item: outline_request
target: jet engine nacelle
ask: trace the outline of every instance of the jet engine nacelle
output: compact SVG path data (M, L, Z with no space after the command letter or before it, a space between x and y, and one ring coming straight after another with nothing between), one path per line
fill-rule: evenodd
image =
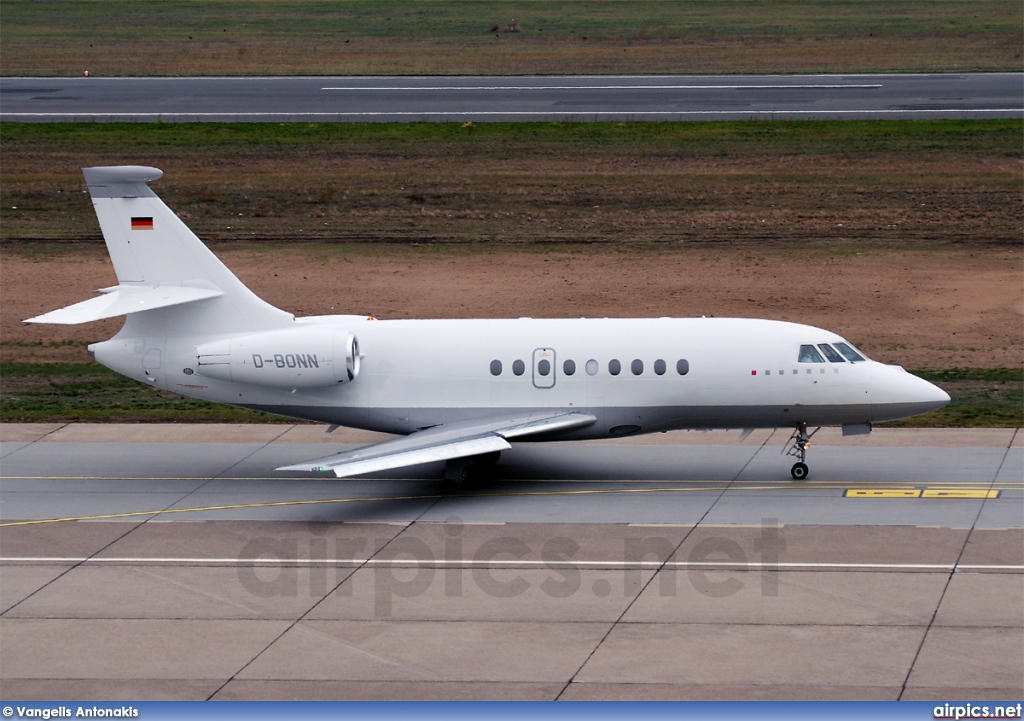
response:
M285 389L320 388L353 381L358 376L360 359L357 337L351 333L304 329L289 329L241 335L210 342L196 347L197 361L196 372L206 377Z

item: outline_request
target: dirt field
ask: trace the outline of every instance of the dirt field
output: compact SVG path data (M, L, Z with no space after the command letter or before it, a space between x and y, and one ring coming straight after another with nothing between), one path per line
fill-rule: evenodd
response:
M457 125L311 125L53 126L5 125L0 201L0 360L85 360L85 343L113 335L119 320L81 327L25 326L20 320L90 297L95 289L116 284L78 168L144 159L167 173L154 190L263 298L297 314L361 312L383 317L740 316L801 321L840 332L877 359L917 369L1021 368L1024 321L1020 122L921 123L517 124L464 128Z
M804 322L840 332L876 359L919 369L1021 367L1024 331L1024 294L1020 249L936 247L914 250L858 250L844 244L813 248L777 247L767 252L749 247L728 247L626 250L594 246L573 250L412 246L331 246L309 243L260 249L214 248L226 263L265 300L301 315L354 312L386 318L434 317L721 316L765 317ZM72 327L22 324L24 318L91 297L94 290L117 283L102 247L83 246L40 254L8 246L0 255L2 360L84 360L83 342L105 339L119 328L119 319Z
M201 13L190 0L54 3L8 0L4 2L4 48L0 68L3 75L79 75L86 68L94 75L370 75L726 73L965 72L980 70L1019 71L1021 60L1020 7L1010 0L902 0L776 0L770 3L709 0L695 3L625 0L586 3L558 0L518 0L514 3L429 0L355 0L328 2L297 0L204 0ZM513 16L516 32L506 32Z

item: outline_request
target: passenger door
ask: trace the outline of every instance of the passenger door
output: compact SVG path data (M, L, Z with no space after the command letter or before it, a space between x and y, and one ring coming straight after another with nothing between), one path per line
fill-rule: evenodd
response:
M556 368L555 361L556 359L554 350L549 348L539 348L534 350L533 359L533 383L535 387L540 389L551 388L555 385L555 380Z

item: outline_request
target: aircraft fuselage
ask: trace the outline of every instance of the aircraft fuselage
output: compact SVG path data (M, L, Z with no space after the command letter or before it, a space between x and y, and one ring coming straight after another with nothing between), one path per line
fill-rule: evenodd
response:
M261 343L242 344L233 375L213 377L200 352L225 338L196 336L134 337L131 321L115 339L92 346L96 359L117 371L185 395L298 418L401 434L440 424L471 420L486 414L559 410L585 412L598 418L592 426L562 433L559 438L596 438L680 429L869 424L924 412L944 405L949 397L901 368L868 360L800 361L800 346L845 342L834 333L805 325L769 320L704 318L614 319L382 320L359 316L323 316L299 319ZM331 339L357 337L360 356L357 375L350 380L328 366L341 364L341 351ZM241 332L234 339L258 336Z

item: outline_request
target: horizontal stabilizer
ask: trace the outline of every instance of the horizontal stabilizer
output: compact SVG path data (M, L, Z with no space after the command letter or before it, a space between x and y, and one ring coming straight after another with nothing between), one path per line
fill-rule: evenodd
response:
M569 430L589 426L597 420L593 415L578 413L551 412L544 414L515 418L501 417L441 425L415 432L410 435L304 463L277 468L282 471L333 471L339 478L437 461L456 459L496 452L512 448L507 438L522 437Z
M24 322L72 325L84 323L149 310L188 303L224 295L223 291L211 289L179 286L159 286L155 287L122 285L102 290L103 295L28 319Z

